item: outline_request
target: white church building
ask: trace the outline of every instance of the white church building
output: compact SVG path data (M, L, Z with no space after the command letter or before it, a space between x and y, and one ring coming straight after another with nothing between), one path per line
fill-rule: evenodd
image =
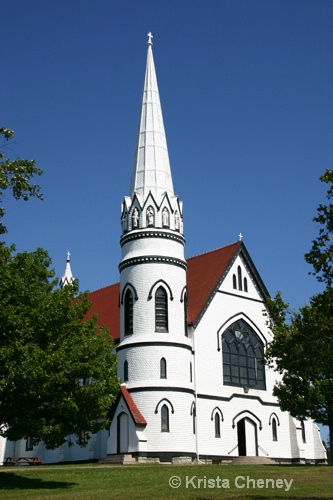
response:
M327 460L317 425L312 420L298 421L287 412L282 412L273 393L273 386L279 375L262 363L264 350L271 338L263 312L268 292L242 240L186 260L184 256L183 205L174 191L152 49L152 35L148 34L147 60L139 129L130 192L122 202L120 243L122 254L119 266L120 282L91 293L92 313L98 313L100 323L107 325L115 341L118 360L118 375L123 382L116 402L110 411L111 424L109 429L92 435L86 448L64 446L52 451L46 450L43 444L29 448L29 441L9 442L0 439L0 464L7 455L38 455L44 463L71 461L127 458L134 461L162 461L188 463L198 460L207 463L224 463L244 457L255 457L253 461L272 459L281 462L318 462ZM68 256L62 285L70 283L72 278Z

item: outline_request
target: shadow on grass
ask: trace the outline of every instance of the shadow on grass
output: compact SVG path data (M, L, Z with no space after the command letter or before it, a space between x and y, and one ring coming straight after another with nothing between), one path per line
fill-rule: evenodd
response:
M333 496L326 497L320 496L308 496L304 497L296 496L284 496L286 495L276 496L272 497L271 495L266 496L264 495L259 496L255 493L250 493L244 496L239 496L229 497L238 500L273 500L271 499L278 500L287 500L285 499L292 500L332 500ZM205 497L199 496L197 497L190 497L191 499L196 500L212 500L213 497Z
M35 478L29 478L9 472L1 472L0 481L0 490L22 489L65 489L75 485L77 484L72 482L56 481L45 481L41 479Z

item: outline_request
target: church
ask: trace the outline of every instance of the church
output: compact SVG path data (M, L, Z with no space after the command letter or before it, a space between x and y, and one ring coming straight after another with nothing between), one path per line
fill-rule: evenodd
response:
M90 293L91 313L97 313L100 323L106 325L115 341L118 360L118 375L122 382L117 400L110 411L110 428L91 436L86 448L63 446L55 450L46 450L42 443L34 447L26 440L12 443L0 438L0 464L6 455L38 455L44 463L91 460L114 462L228 463L245 459L252 463L326 462L326 454L317 425L311 420L299 421L281 410L273 392L274 384L279 375L262 363L263 353L272 336L263 313L268 292L242 239L212 251L188 259L184 257L183 205L174 190L152 48L152 36L149 32L144 88L130 192L124 198L121 210L121 260L119 264L120 282ZM70 285L73 278L68 254L66 268L60 286Z

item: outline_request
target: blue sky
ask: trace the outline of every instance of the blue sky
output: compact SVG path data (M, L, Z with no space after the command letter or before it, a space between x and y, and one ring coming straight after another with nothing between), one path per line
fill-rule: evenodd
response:
M7 243L15 242L19 251L43 247L49 251L58 276L64 272L67 249L72 253L71 263L74 276L80 279L81 289L94 290L118 281L120 222L120 206L124 195L128 195L140 108L146 58L148 30L153 33L153 49L175 190L184 204L184 224L187 258L235 242L240 232L259 272L272 296L279 289L294 308L303 304L321 288L303 259L319 229L312 220L320 203L325 201L326 188L318 178L328 168L333 168L333 65L333 2L328 0L145 0L1 0L1 36L0 124L15 130L15 142L6 152L11 157L34 158L45 173L39 180L44 194L44 201L14 202L7 193L4 200L8 228Z

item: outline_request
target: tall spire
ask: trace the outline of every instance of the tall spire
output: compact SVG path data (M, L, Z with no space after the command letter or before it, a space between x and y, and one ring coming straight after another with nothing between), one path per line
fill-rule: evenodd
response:
M73 277L70 265L70 253L68 250L67 255L66 265L65 269L64 274L60 280L60 284L59 282L61 288L64 288L64 286L72 284L74 280L74 277Z
M170 197L174 195L168 151L159 94L152 50L152 34L148 32L148 50L143 95L136 150L133 169L131 185L131 198L137 192L141 197L144 202L150 191L156 200L159 200L161 196L166 192Z

